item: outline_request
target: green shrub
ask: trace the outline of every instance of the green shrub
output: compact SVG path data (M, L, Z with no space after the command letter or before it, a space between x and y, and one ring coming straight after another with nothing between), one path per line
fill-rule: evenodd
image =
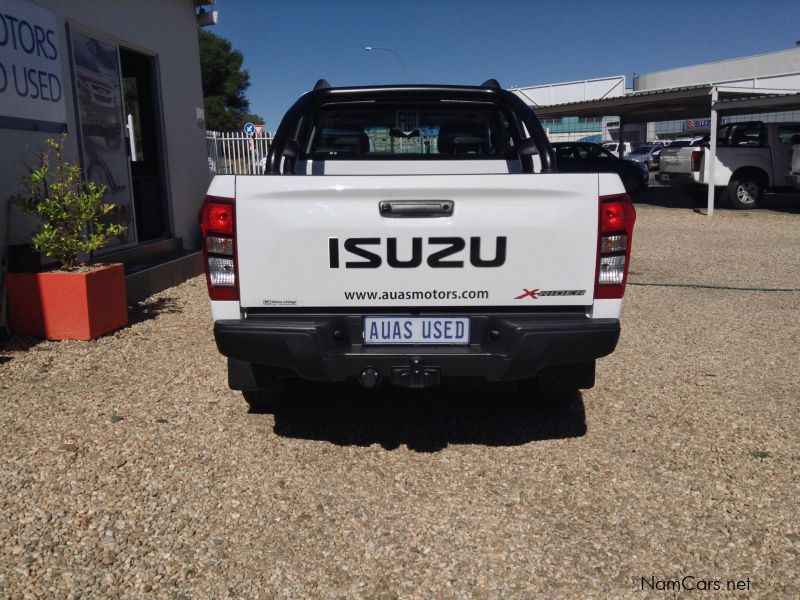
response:
M37 167L29 167L29 171L21 180L27 193L14 195L9 199L27 211L40 217L43 222L40 229L31 236L32 246L36 251L49 257L56 257L64 269L74 269L78 254L93 252L103 247L111 237L120 236L127 228L118 224L109 224L102 221L116 210L116 204L103 202L107 187L84 179L78 164L64 159L64 137L59 141L47 139L48 149L40 155Z

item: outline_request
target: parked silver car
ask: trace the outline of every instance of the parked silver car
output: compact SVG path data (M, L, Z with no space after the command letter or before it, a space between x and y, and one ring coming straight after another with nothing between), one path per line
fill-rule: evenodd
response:
M662 148L662 145L641 145L634 148L623 158L645 165L648 170L654 170L658 168L659 164L659 159Z

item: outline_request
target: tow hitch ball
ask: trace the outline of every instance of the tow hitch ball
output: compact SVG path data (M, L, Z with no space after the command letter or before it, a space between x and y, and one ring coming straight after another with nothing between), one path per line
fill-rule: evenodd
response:
M421 359L416 357L411 359L409 367L393 367L391 373L391 382L396 385L409 388L421 388L430 387L439 384L441 379L440 367L425 367Z

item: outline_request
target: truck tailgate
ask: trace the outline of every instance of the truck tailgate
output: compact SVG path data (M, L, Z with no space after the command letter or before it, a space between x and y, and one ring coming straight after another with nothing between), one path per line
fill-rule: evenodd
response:
M509 307L584 306L592 304L596 264L598 213L598 174L458 175L312 176L241 176L236 178L237 247L241 306L250 307L347 308L461 307ZM440 200L452 210L429 216L389 214L379 205L435 207Z
M679 173L686 174L691 173L691 155L694 150L701 149L696 147L684 147L682 148L666 148L661 151L659 161L659 168L661 173Z

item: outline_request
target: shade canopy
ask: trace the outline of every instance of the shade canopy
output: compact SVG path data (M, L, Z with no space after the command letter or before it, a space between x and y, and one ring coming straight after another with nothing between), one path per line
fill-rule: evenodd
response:
M580 117L619 116L627 123L640 123L686 119L709 115L712 107L712 90L716 87L718 99L714 107L720 114L730 115L791 110L800 110L800 90L763 89L747 87L717 86L707 84L701 85L635 92L624 96L544 106L533 106L539 117L551 117L574 116ZM513 90L525 100L524 90Z

